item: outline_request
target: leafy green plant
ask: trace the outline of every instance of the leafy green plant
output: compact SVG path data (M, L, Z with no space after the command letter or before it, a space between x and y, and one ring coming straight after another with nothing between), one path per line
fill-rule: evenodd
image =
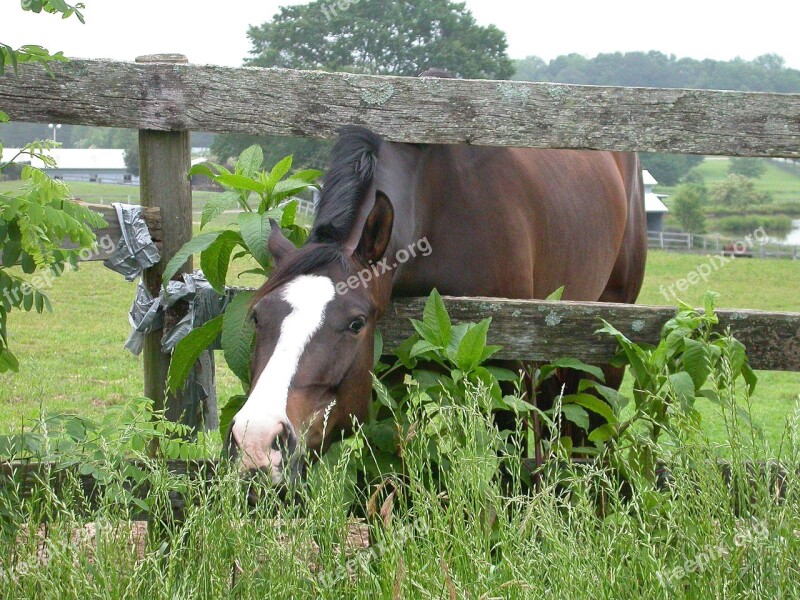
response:
M26 63L39 63L50 73L49 62L64 62L68 60L60 51L52 54L46 49L38 45L24 45L16 49L0 41L0 76L4 76L6 69L10 66L15 74L19 74L19 65ZM71 5L63 0L23 0L20 7L25 11L37 13L61 14L63 19L67 19L74 15L83 24L84 18L81 11L85 7L83 3Z
M610 442L621 466L654 482L656 463L663 446L659 446L663 433L678 439L678 427L687 420L699 421L699 416L694 402L699 396L726 408L735 405L734 391L740 378L745 384L744 393L749 396L755 389L757 378L748 362L744 345L729 333L716 331L719 320L715 312L716 294L708 291L704 297L704 311L680 302L677 314L663 326L660 343L655 346L634 343L612 325L604 321L598 332L613 336L621 347L614 361L615 366L626 366L634 380L632 415L623 413L627 402L602 394L608 399L613 412L613 420L591 432L589 439L599 444ZM747 414L740 411L739 416L748 420ZM602 391L597 384L586 384Z
M51 178L42 171L26 165L22 169L21 175L24 185L18 189L0 193L0 316L0 373L18 370L18 361L8 348L7 315L13 309L42 312L53 310L44 289L49 279L63 274L66 263L77 269L79 252L94 246L96 240L92 229L107 225L100 215L73 200L66 184ZM54 146L52 142L35 142L26 146L10 161L0 166L0 173L21 156L36 157L48 165L54 165L52 158L45 152ZM47 278L35 275L28 281L13 268L18 264L23 274L31 275L38 271L47 271ZM77 248L67 250L61 247L65 239L71 241Z
M262 170L263 150L256 145L247 148L239 157L233 171L221 165L211 163L194 166L189 174L202 174L223 187L225 191L204 205L201 221L201 231L212 220L230 209L241 208L235 223L223 229L202 232L185 244L169 262L164 273L165 286L190 256L199 252L201 269L211 285L221 294L225 294L225 286L230 265L233 261L242 259L255 261L256 266L243 272L267 277L273 267L267 244L273 222L278 223L287 238L299 246L305 241L309 231L296 221L298 200L293 197L311 188L322 172L315 170L302 170L291 174L292 156L286 157L269 170ZM191 367L205 349L221 336L224 356L233 372L239 377L245 390L249 388L250 360L254 330L246 317L253 292L242 291L231 300L222 316L208 322L188 335L176 346L169 371L168 386L173 392L183 385Z
M21 179L26 183L18 190L0 193L0 321L0 373L18 370L18 360L8 347L7 321L9 312L14 309L42 312L51 309L51 304L42 288L49 280L62 274L66 262L76 268L79 251L91 248L96 243L92 228L106 226L105 221L96 213L74 201L64 182L53 180L41 170L26 166L21 169ZM38 62L48 69L48 62L67 60L61 53L52 54L39 46L28 45L16 50L0 42L0 77L4 76L7 65L11 65L17 75L19 63ZM22 5L23 10L34 12L61 13L64 19L74 15L83 23L82 4L70 5L62 0L26 0ZM47 166L56 166L47 151L56 146L55 142L44 141L29 143L7 162L0 164L0 175L21 157L38 158ZM29 282L10 268L18 264L24 274L34 274L37 270L47 272L47 277L33 276ZM78 247L66 251L60 247L66 239ZM9 116L0 109L0 124L8 122ZM0 141L0 156L4 146Z

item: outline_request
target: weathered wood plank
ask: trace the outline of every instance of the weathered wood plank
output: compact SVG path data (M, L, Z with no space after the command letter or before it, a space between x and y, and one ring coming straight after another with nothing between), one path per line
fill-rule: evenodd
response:
M192 195L188 173L191 166L191 149L188 131L155 131L149 127L139 127L140 189L142 207L160 207L162 230L161 262L143 272L143 282L153 297L157 297L161 289L163 272L170 259L192 238ZM166 409L166 417L172 421L178 421L181 416L183 401L180 393L174 396L166 394L166 380L171 357L162 351L162 329L145 335L143 352L144 394L154 402L154 410ZM159 60L171 64L161 66L168 68L179 68L187 59L179 55L140 57L140 68L147 69L152 61ZM165 316L164 330L168 330L185 315L187 307L177 306ZM192 261L190 257L177 274L192 271Z
M501 345L504 349L494 356L500 359L546 361L566 357L576 358L591 363L601 363L613 356L617 346L612 337L594 335L602 318L609 322L636 343L657 343L662 325L675 315L675 308L605 303L529 301L488 298L463 298L445 297L444 301L453 322L474 322L490 316L489 343ZM751 364L756 369L788 371L800 371L800 314L743 310L731 311L719 310L720 328L729 327L734 335L746 345ZM425 298L402 298L393 300L380 326L386 349L393 349L413 333L409 318L421 319Z
M608 87L519 82L478 81L369 76L351 74L173 64L144 64L91 60L78 60L53 66L54 79L38 66L24 65L21 77L0 76L0 104L13 120L111 126L153 130L185 130L331 138L343 123L364 124L393 142L444 143L738 155L800 157L800 94L753 93L726 91Z

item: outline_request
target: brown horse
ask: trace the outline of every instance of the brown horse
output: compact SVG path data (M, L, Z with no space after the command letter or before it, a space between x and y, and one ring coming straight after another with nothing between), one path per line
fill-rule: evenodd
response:
M647 241L640 165L636 154L591 151L547 150L387 143L365 128L347 127L336 143L309 239L301 249L294 248L274 222L268 245L276 261L275 273L257 293L252 312L257 332L249 399L234 419L225 445L243 469L265 469L279 480L287 452L292 454L298 443L297 432L303 432L305 448L323 450L333 437L351 428L352 418L365 419L371 395L373 333L392 296L423 296L435 287L444 295L541 299L565 285L564 299L634 303L643 279Z

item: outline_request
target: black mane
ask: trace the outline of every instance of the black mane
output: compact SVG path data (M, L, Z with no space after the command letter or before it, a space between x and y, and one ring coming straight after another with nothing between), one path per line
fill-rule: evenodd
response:
M309 243L330 244L341 244L346 241L354 224L361 204L372 183L377 165L378 155L382 142L381 138L370 130L359 126L346 126L340 130L340 136L332 150L330 166L325 178L314 224L309 237Z

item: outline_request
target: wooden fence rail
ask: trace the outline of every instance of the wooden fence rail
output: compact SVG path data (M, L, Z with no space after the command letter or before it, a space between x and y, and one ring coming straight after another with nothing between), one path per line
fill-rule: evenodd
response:
M564 357L573 357L587 362L603 363L614 355L617 345L613 337L594 335L600 324L600 319L605 319L636 343L658 343L661 326L675 314L674 308L607 303L523 300L511 300L492 298L467 298L445 297L445 304L454 323L475 321L487 317L492 317L488 343L504 346L495 356L500 359L546 361ZM741 310L720 310L720 331L729 327L735 336L746 345L751 364L756 369L788 371L800 371L800 314ZM414 332L408 318L419 318L423 311L425 298L394 299L380 326L386 349L394 348Z
M698 90L606 87L524 82L393 77L256 68L234 68L177 64L175 56L155 56L138 63L79 59L53 66L53 78L39 66L23 65L20 77L0 76L0 106L16 121L51 122L133 128L143 130L233 132L267 135L332 138L343 123L364 124L391 141L418 143L463 143L488 145L785 157L800 157L800 94L785 94Z

